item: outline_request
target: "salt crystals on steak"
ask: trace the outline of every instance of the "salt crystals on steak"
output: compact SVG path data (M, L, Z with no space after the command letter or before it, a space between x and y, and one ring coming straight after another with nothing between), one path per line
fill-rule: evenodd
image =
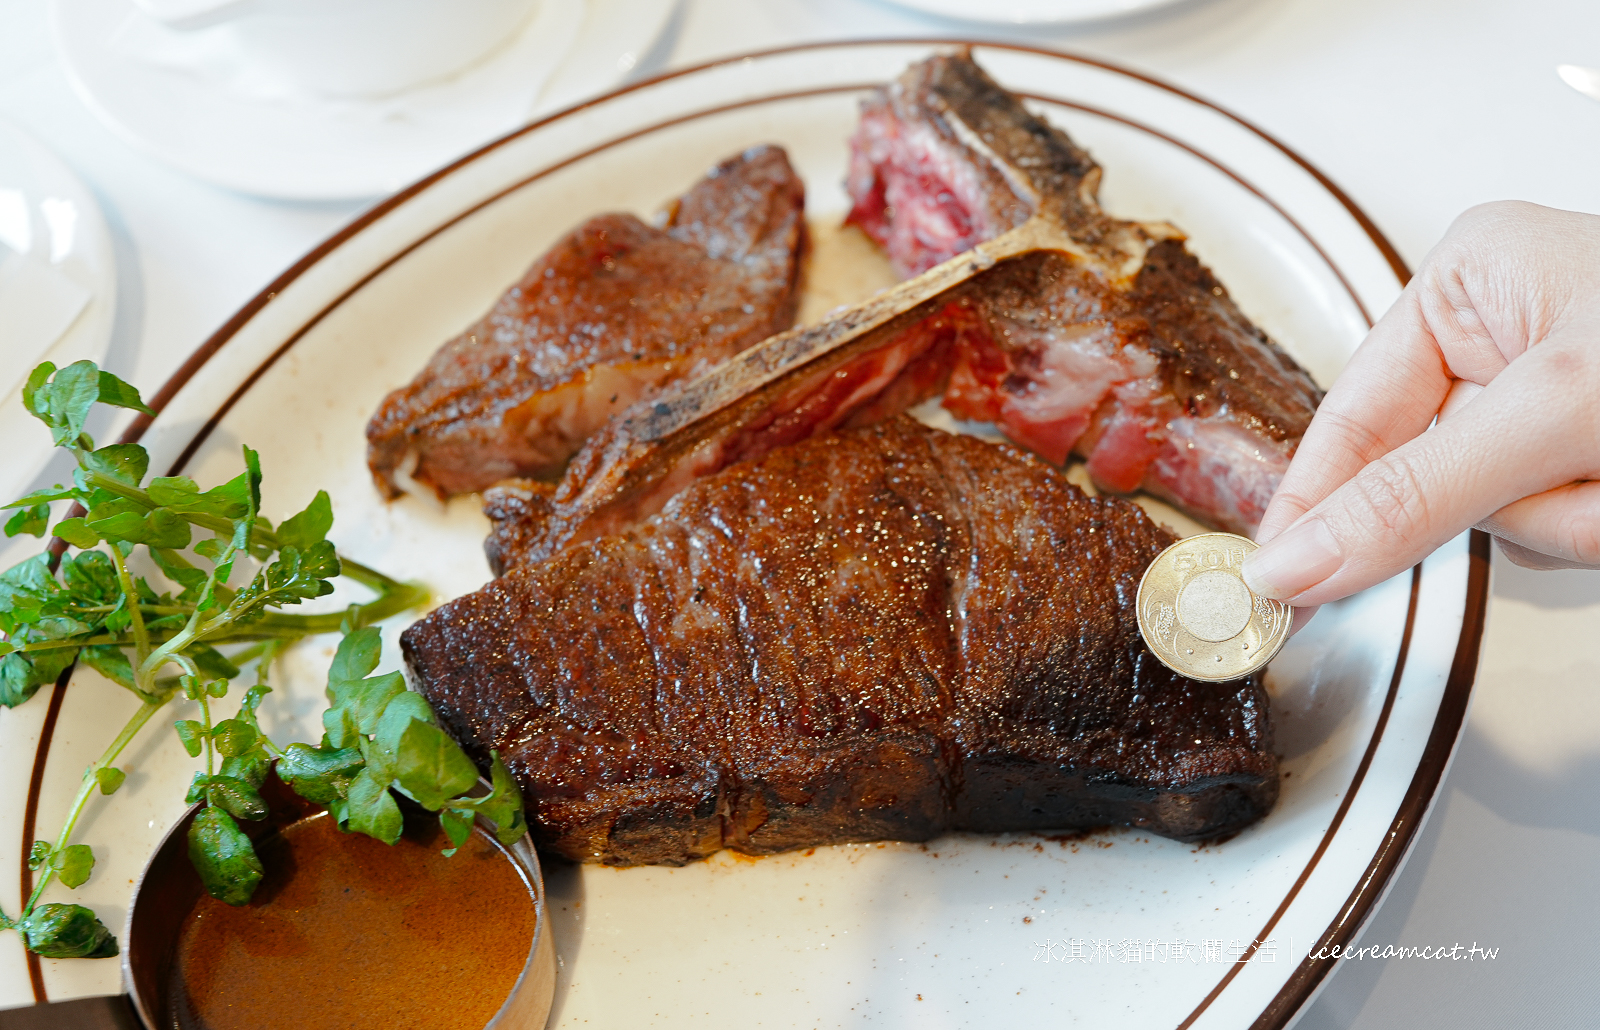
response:
M725 848L755 854L850 841L924 840L952 830L1002 831L1126 824L1185 841L1233 832L1270 810L1279 789L1266 695L1259 677L1223 685L1194 683L1169 671L1144 648L1135 623L1135 590L1144 567L1173 538L1129 502L1088 498L1050 466L1011 448L938 432L900 416L870 427L814 437L694 483L656 515L618 534L578 543L440 608L401 635L413 682L480 763L496 748L521 783L537 845L578 862L680 864Z

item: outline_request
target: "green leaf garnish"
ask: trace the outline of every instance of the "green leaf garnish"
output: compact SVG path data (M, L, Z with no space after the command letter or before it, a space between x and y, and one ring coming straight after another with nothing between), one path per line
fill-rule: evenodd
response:
M86 549L94 546L100 542L102 538L95 530L89 527L85 518L76 517L60 520L52 531L53 535L80 549Z
M391 754L398 754L402 737L412 721L419 721L431 725L433 720L432 709L421 695L408 690L403 690L390 698L376 722L373 733L374 743Z
M190 757L198 757L203 747L205 738L205 728L202 723L195 720L182 720L174 724L177 734Z
M24 534L42 538L48 525L49 513L48 504L40 503L30 507L20 509L7 520L4 529L7 538Z
M293 743L287 748L276 767L279 776L299 794L309 800L325 805L347 798L351 783L363 768L364 760L358 748L315 747L301 743Z
M509 845L522 837L527 832L526 817L520 789L510 771L497 752L492 751L491 783L492 792L478 807L479 812L496 823L496 836L503 843Z
M148 456L144 448L136 444L113 444L82 455L81 462L85 470L99 473L117 482L133 487L139 486L148 469Z
M269 813L268 807L256 788L246 781L223 775L211 776L204 789L204 795L208 804L222 809L237 819L260 820Z
M454 742L432 723L413 719L400 737L395 766L395 779L414 799L431 811L438 811L453 797L464 794L475 786L478 776L477 769Z
M247 904L265 872L250 840L240 829L232 816L221 808L208 806L197 813L188 833L190 859L210 896L235 907Z
M119 648L108 645L94 645L81 649L78 659L121 686L132 688L135 682L133 669L127 655Z
M211 735L213 744L218 752L225 757L236 757L251 750L257 744L258 734L253 726L236 718L219 722L213 729Z
M73 844L53 853L50 864L64 884L70 888L76 888L88 880L95 861L92 851L86 844Z
M403 825L402 815L394 798L388 790L388 784L379 782L364 768L351 783L346 800L346 817L349 830L363 833L389 844L395 843L399 838Z
M0 657L0 706L11 707L24 703L42 686L54 683L76 657L77 649L62 648L30 654L13 652Z
M51 429L53 442L59 446L70 446L78 442L90 409L99 396L99 371L92 362L80 361L57 371L50 362L43 363L31 374L23 391L24 403L27 409Z
M114 936L88 908L78 905L52 903L36 907L17 924L28 950L47 958L108 958L118 956L119 950Z
M114 794L126 780L126 774L116 767L106 766L95 771L95 778L102 794L109 795Z
M306 509L284 521L276 530L280 547L293 547L303 553L324 540L333 523L331 502L326 491L319 491Z
M29 507L39 504L47 504L58 500L71 499L76 499L77 493L74 489L63 487L59 484L54 487L37 491L4 505L0 505L0 510Z
M381 636L377 627L365 627L347 634L342 640L336 652L329 674L328 699L332 702L339 702L335 692L338 685L363 679L375 669L379 660L381 645Z
M472 812L446 808L439 813L441 826L452 845L450 848L442 850L443 855L450 857L470 836L474 821Z
M153 415L134 388L87 361L58 368L47 362L34 369L23 388L23 403L77 463L70 481L5 504L7 535L50 536L77 550L40 554L0 573L0 706L22 704L79 660L141 703L118 737L86 771L57 842L40 841L29 851L36 884L16 920L0 910L0 930L17 929L32 952L53 957L99 957L116 954L116 940L86 907L41 903L40 895L56 878L70 888L86 882L95 866L91 848L70 839L92 792L113 796L128 777L115 763L142 726L176 696L194 703L197 717L176 720L174 729L187 753L204 763L189 786L188 800L200 804L189 833L189 854L209 893L230 904L244 904L262 877L260 861L237 820L258 820L269 814L260 789L274 767L295 790L326 805L340 825L394 843L402 826L396 792L438 804L450 840L464 840L475 813L504 805L500 795L452 797L476 786L475 769L436 726L424 699L407 691L399 673L375 674L381 642L373 623L422 603L425 592L340 558L329 539L334 509L325 490L276 529L260 515L262 470L258 452L242 447L243 472L208 490L184 475L149 477L150 455L135 442L96 446L84 429L96 402ZM337 629L347 631L329 680L329 734L320 745L278 747L257 720L269 666L293 639ZM347 573L377 596L341 612L290 613L282 610L332 593L333 578ZM258 674L233 717L214 718L212 706L251 662ZM62 500L80 505L79 514L51 522L51 506Z
M99 402L118 407L134 410L153 417L156 413L144 404L137 390L111 373L101 370L99 374ZM79 364L93 364L89 362L78 362L73 367Z

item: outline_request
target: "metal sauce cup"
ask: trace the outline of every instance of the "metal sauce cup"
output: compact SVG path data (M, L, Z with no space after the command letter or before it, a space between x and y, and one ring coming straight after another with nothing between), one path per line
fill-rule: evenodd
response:
M172 1030L176 1026L170 988L184 922L205 891L189 860L187 831L202 805L195 805L167 832L136 884L122 938L121 969L125 995L68 1001L0 1012L0 1030L30 1030L71 1025L90 1030ZM545 1025L552 1004L555 982L555 953L538 859L527 837L508 847L485 837L508 860L526 888L536 919L533 938L518 979L484 1030L537 1030ZM241 822L241 827L255 843L307 819L324 816L322 808L299 797L272 775L261 791L272 812L263 821Z

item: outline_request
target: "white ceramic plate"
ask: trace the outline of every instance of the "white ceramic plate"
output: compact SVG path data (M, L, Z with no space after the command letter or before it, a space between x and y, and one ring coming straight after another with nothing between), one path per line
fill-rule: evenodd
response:
M36 424L21 406L20 389L29 371L42 360L52 360L59 366L84 358L101 362L108 349L116 310L117 274L112 242L98 204L80 179L42 143L17 127L0 121L0 244L44 265L87 295L84 305L55 342L38 351L14 346L4 332L0 332L0 437L0 441L25 441ZM0 495L7 501L23 493L48 460L50 452L16 445L0 464Z
M995 24L1063 24L1094 21L1150 11L1180 3L1184 0L889 0L895 4L930 14L972 22Z
M668 0L551 0L539 5L526 28L507 45L454 78L380 100L339 102L292 96L261 96L231 85L227 67L217 67L195 42L142 16L129 0L52 0L54 38L76 91L97 117L126 140L192 175L246 193L295 200L364 198L391 193L467 151L525 123L537 111L612 87L623 78L660 32L672 8Z
M1072 840L1033 835L948 837L927 845L849 845L753 861L724 855L680 869L551 869L548 877L561 972L552 1025L960 1025L1281 1026L1305 1003L1329 967L1306 952L1353 938L1399 866L1450 757L1471 687L1487 572L1481 542L1462 537L1413 572L1324 611L1278 658L1270 675L1285 777L1279 806L1261 823L1220 845L1196 847L1121 831ZM364 469L363 424L386 391L407 380L440 342L477 317L556 237L585 216L613 208L649 213L725 155L757 142L782 142L807 180L812 215L842 213L846 141L862 91L930 52L931 43L817 45L722 61L621 91L505 138L375 208L276 281L199 351L156 400L163 412L143 437L160 471L181 469L207 483L236 474L241 441L262 450L267 516L281 519L323 486L333 492L336 543L355 558L455 595L488 579L480 547L486 523L472 500L379 502ZM1117 215L1175 221L1253 316L1326 383L1397 293L1403 269L1364 217L1315 171L1248 125L1192 96L1102 64L1027 49L979 45L976 59L1087 145L1105 168L1104 202ZM3 782L22 783L37 769L38 836L51 833L83 766L124 717L124 694L80 671L67 690L48 691L0 724ZM179 811L192 764L161 728L134 745L134 772L113 806L96 803L81 832L102 857L94 879L76 894L116 925L140 863ZM266 708L268 729L309 734L332 642L318 641L290 656ZM114 989L112 964L42 962L38 992L62 998ZM29 980L18 960L0 970L0 1004L29 999ZM0 892L19 882L14 854L7 854ZM13 834L26 811L0 811ZM41 746L41 725L51 711L60 716Z

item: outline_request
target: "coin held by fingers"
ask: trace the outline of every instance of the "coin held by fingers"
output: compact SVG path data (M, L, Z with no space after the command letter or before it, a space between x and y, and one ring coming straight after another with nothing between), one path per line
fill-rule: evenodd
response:
M1252 592L1241 577L1242 562L1258 545L1244 537L1226 533L1207 533L1180 540L1159 554L1142 577L1137 595L1137 618L1142 636L1155 656L1172 670L1193 679L1217 683L1246 677L1267 665L1291 635L1293 609L1286 604Z

